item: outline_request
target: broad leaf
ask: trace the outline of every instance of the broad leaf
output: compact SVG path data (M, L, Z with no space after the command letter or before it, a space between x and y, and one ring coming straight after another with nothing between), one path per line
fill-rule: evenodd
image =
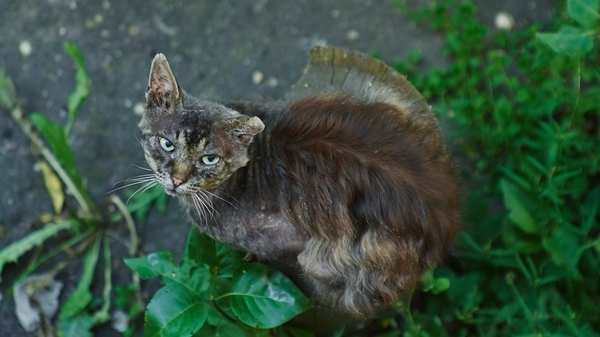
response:
M598 11L599 4L600 0L567 0L567 11L570 17L576 21L581 25L587 28L592 27L597 24L600 18Z
M76 67L76 82L75 87L69 96L68 101L68 120L66 126L67 133L71 128L75 120L77 114L82 104L84 103L90 92L91 82L85 69L85 62L82 53L76 44L72 42L66 42L64 45L65 52L70 56Z
M564 224L561 226L556 228L549 237L545 237L542 242L544 249L552 256L552 260L558 265L567 267L572 274L576 273L577 264L581 256L579 249L582 245L581 238L576 229L569 225Z
M556 52L568 56L579 56L592 50L593 46L593 40L592 36L593 32L584 31L578 28L566 26L556 33L538 33L537 36L540 40Z
M74 154L68 142L65 132L63 128L47 119L45 115L38 113L32 113L30 117L32 123L41 133L55 156L81 193L84 193L82 180L77 168Z
M525 198L516 187L505 180L500 180L500 187L503 195L504 205L509 211L509 219L514 223L522 230L528 233L536 233L539 229L537 224L531 216L525 204Z
M206 264L212 267L218 264L217 250L215 241L210 238L206 235L199 232L199 231L195 226L191 226L187 239L184 255L184 259L197 264Z
M279 272L270 271L267 267L259 264L252 264L234 281L234 285L230 293L225 294L220 297L220 305L223 305L223 309L233 314L241 321L251 327L268 329L281 325L309 308L309 302L303 294L289 279Z
M208 303L194 296L184 288L173 284L170 284L160 289L153 297L146 310L144 332L144 337L184 337L191 336L201 329L207 319L208 307Z
M159 252L155 253L152 253L146 256L137 258L130 258L124 260L128 267L138 273L141 278L144 279L152 278L169 273L173 273L175 271L176 267L173 261L172 254L169 252Z
M185 288L191 293L197 296L204 296L210 285L211 276L208 265L195 265L184 262L181 267L177 267L172 260L171 254L167 252L162 252L158 253L152 253L147 256L138 258L126 259L125 262L127 266L135 271L144 279L161 276L165 285L175 284Z
M93 337L91 330L95 323L93 317L89 315L85 314L81 314L71 318L67 320L62 320L58 322L58 337Z
M5 264L16 261L21 256L31 249L41 244L51 237L55 235L59 232L66 229L74 228L77 224L75 221L64 221L64 222L48 224L43 228L33 232L24 238L8 246L0 251L0 275Z
M90 290L99 254L100 246L100 240L97 239L91 249L89 249L83 261L83 268L79 282L76 288L70 296L66 300L61 309L59 316L59 320L63 321L71 319L74 316L82 312L92 300L92 294Z

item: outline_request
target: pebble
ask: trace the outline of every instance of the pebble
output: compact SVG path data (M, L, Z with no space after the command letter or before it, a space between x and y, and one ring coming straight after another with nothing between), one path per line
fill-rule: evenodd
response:
M20 42L18 47L21 54L25 57L29 56L32 52L32 47L31 43L27 40L24 40Z
M495 25L497 29L504 30L510 30L512 29L514 25L514 21L513 16L506 12L498 12L495 17Z
M261 83L262 82L264 78L264 74L260 71L257 70L253 72L252 77L252 82L257 85Z
M117 331L122 333L126 331L128 329L129 325L129 318L127 314L123 311L121 310L115 310L112 315L111 326L111 327Z
M267 81L267 83L266 81L267 86L272 87L276 87L278 85L278 81L277 78L274 77L270 77Z
M357 40L360 36L359 32L353 29L352 29L348 31L346 35L346 38L351 41Z
M145 109L144 104L140 102L139 102L134 105L133 110L134 114L140 116L144 113Z

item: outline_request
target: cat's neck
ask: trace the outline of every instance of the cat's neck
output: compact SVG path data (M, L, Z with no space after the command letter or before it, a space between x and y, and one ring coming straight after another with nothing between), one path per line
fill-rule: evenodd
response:
M248 150L249 161L246 166L239 169L214 192L221 197L226 198L228 197L237 199L241 197L249 200L253 198L265 200L269 199L266 194L273 194L279 175L277 171L277 159L273 155L273 146L271 142L271 126L277 121L273 121L266 120L267 128L261 133L253 138L253 142L249 145Z

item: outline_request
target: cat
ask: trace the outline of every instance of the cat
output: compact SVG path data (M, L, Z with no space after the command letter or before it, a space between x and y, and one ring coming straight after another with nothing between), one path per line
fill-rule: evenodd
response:
M152 61L146 97L146 109L139 124L146 161L167 193L179 199L203 233L282 268L320 306L354 317L369 318L396 302L403 294L415 288L422 274L442 259L459 227L459 194L454 165L441 138L437 122L421 96L405 79L381 62L373 60L359 53L330 47L313 50L311 62L295 90L284 101L221 103L196 99L181 88L165 56L158 53Z

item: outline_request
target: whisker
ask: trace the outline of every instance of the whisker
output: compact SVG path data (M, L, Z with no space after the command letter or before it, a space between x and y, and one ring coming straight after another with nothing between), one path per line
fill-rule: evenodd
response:
M108 194L113 193L120 190L133 186L149 182L154 182L157 180L154 178L150 178L146 180L142 180L129 183L122 186L118 186L106 192Z
M141 182L136 182L128 184L122 186L118 186L113 188L106 192L108 194L113 193L120 190L133 186L138 185L144 183L144 181L139 181Z
M141 192L141 193L145 193L144 192L158 184L158 182L156 181L152 181L148 182L144 185L136 190L134 193L129 196L126 202L126 205L128 205L130 200L137 194Z
M201 191L207 194L216 198L222 201L227 203L228 204L232 207L238 209L240 205L237 206L233 204L227 200L221 197L216 194L206 190ZM235 202L236 202L239 204L236 199Z
M136 168L146 171L148 171L152 172L153 171L149 168L134 164L133 166Z
M213 202L208 195L205 194L201 192L196 194L205 201L205 204L208 211L209 212L212 219L215 219L215 212L218 213L218 210L214 207L214 203Z
M193 194L192 195L192 199L194 206L194 208L200 219L201 222L203 220L206 221L206 217L205 212L202 205L202 202L197 195Z

